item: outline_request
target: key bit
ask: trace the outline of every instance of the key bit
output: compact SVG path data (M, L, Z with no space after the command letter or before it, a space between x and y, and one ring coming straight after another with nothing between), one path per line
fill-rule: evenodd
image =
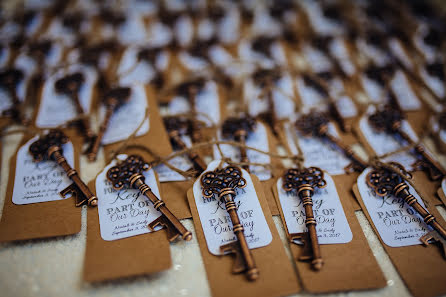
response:
M256 127L256 123L255 119L247 115L241 118L231 117L226 119L222 126L222 134L224 138L231 138L243 145L239 147L241 159L241 163L248 163L249 161L247 154L246 148L245 147L247 138L250 132L253 132ZM242 168L249 172L249 165L244 165Z
M295 122L295 126L297 130L305 136L313 136L321 138L326 139L336 145L340 149L344 152L345 156L353 162L345 168L346 172L351 170L359 172L363 171L367 166L367 164L355 154L350 146L344 144L337 138L333 136L328 132L328 128L329 120L327 116L323 113L318 112L314 112L302 116Z
M436 218L425 209L410 192L408 186L402 176L409 178L413 177L401 164L394 162L390 162L386 164L390 166L394 169L394 171L384 167L376 168L367 174L366 179L367 184L378 196L383 197L389 195L393 195L398 198L401 198L419 214L423 217L424 222L434 228L443 239L446 239L446 230L437 222Z
M437 242L441 245L443 254L443 255L446 259L446 240L435 230L433 230L429 232L421 237L420 240L425 246L427 246L432 243Z
M98 135L95 137L91 147L88 151L87 156L89 161L95 161L97 156L98 151L103 137L105 133L110 122L110 120L113 114L118 108L124 104L129 101L131 93L131 89L127 87L120 87L109 90L104 96L103 99L103 103L106 107L106 111L104 119L99 128Z
M368 120L370 124L376 131L385 133L398 135L411 145L415 144L411 137L402 128L402 122L404 119L404 114L399 110L386 105L385 107L377 111L369 116ZM417 144L414 149L419 158L413 165L415 168L427 170L431 179L434 180L441 180L446 174L446 170L433 158L427 153L425 147L421 144Z
M97 206L97 197L93 194L85 183L80 178L76 170L71 167L63 155L63 150L62 145L68 142L68 137L60 130L54 129L49 131L49 133L41 137L29 146L29 151L33 158L34 162L39 162L43 160L54 160L63 168L67 175L74 183L59 193L64 198L69 194L74 195L76 200L76 206L80 206L87 204L90 206Z
M308 232L303 232L301 233L293 233L289 234L289 240L290 242L296 244L304 246L298 258L298 261L310 261L313 259L313 255L311 241L310 236Z
M163 121L174 149L182 150L187 148L186 144L185 144L181 138L182 135L192 135L194 127L193 120L188 118L177 116L169 116L163 118ZM188 158L193 162L197 175L199 175L206 170L207 166L203 159L199 155L196 151L191 151L187 153Z
M84 75L80 72L75 72L77 73L70 74L60 79L55 82L55 89L57 93L63 94L67 96L72 99L75 105L78 116L83 117L79 122L81 131L85 136L87 140L91 140L94 135L93 131L91 130L90 123L81 104L80 100L79 95L80 90L85 81Z
M239 273L244 272L248 280L253 281L257 279L259 275L259 271L256 266L255 262L246 240L244 233L244 228L239 219L237 212L237 208L234 199L236 195L236 189L246 187L246 181L242 176L242 172L239 167L231 166L227 166L227 167L213 171L206 172L201 176L202 193L204 197L209 198L217 195L219 200L225 204L225 208L229 215L233 226L233 231L237 238L237 241L231 244L222 245L220 248L222 252L228 252L235 255L235 260L233 268L233 273Z
M150 165L144 161L143 157L136 155L131 155L124 160L118 163L118 165L111 168L107 171L107 179L111 182L114 189L119 190L123 188L124 186L137 189L146 197L149 199L154 206L154 208L162 213L162 217L149 224L148 227L151 230L157 226L164 226L167 230L168 241L172 242L180 236L185 240L188 241L192 239L192 233L186 229L180 221L172 214L163 201L158 198L152 191L150 187L145 182L145 178L142 173L150 168Z
M18 97L16 89L19 84L24 78L23 71L14 68L10 68L0 72L0 87L6 90L11 99L12 103L12 107L9 109L4 111L2 115L5 116L10 117L23 124L27 124L29 122L23 118L21 107L21 103Z
M308 230L308 234L311 247L312 257L305 257L301 258L311 260L312 267L316 270L320 270L324 264L320 251L317 235L316 226L316 222L313 211L313 204L312 197L316 188L324 188L326 184L323 171L319 168L315 167L311 167L307 168L302 168L288 169L283 177L283 189L287 192L295 192L301 200L305 211L306 218L305 223ZM306 238L301 236L300 239L305 243Z

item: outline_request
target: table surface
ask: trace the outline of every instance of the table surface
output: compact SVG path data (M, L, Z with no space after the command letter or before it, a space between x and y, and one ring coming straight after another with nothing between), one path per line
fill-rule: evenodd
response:
M0 244L0 295L4 297L14 296L18 297L29 296L63 297L80 296L142 296L146 297L155 296L159 297L188 296L210 296L210 292L203 263L197 242L195 238L190 242L179 241L171 244L171 250L173 266L170 270L154 275L147 276L93 285L83 282L82 273L86 240L86 206L82 210L82 228L80 234L54 239L33 240L24 242ZM363 297L382 296L411 296L370 225L362 211L357 211L356 215L372 250L387 280L387 287L379 290L347 292L319 295L317 296L359 296ZM0 209L2 211L8 177L8 169L9 160L16 150L22 135L17 134L4 137L2 159L0 197ZM97 163L89 164L84 156L81 157L81 177L87 181L93 179L105 164L101 152ZM291 259L283 226L279 217L273 217L276 227ZM192 219L187 219L182 221L188 229L195 233ZM442 216L446 218L446 211L444 207L437 207ZM445 156L439 156L441 163L446 164ZM294 296L311 296L311 294L302 293ZM428 146L433 149L432 142L427 142ZM14 126L9 128L14 131Z

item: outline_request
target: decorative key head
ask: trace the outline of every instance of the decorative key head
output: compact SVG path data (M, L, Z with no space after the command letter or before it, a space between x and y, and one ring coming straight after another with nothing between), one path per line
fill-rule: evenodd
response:
M73 12L75 13L70 13L63 16L62 19L62 23L64 27L68 28L73 31L78 32L81 24L84 19L84 15L82 13L78 12Z
M304 168L300 169L296 168L292 169L288 169L283 176L283 189L287 192L298 190L301 186L308 185L313 188L323 188L326 186L326 182L324 178L324 173L320 168L314 167Z
M262 87L263 87L271 83L273 83L280 79L281 75L279 70L275 69L261 69L253 73L253 79L256 84Z
M327 133L328 129L329 118L325 113L319 112L312 112L302 116L295 122L295 126L297 130L305 136L317 136L319 137L324 135Z
M365 71L365 75L366 73L367 77L377 82L382 86L385 86L388 79L388 77L392 76L395 70L394 67L389 65L390 66L377 67L379 66L369 66Z
M198 41L192 44L188 51L191 55L208 61L210 60L208 54L208 52L209 48L217 41L214 39L209 39L211 40L199 41Z
M48 132L48 134L42 136L36 141L29 146L29 151L33 158L33 162L39 162L44 160L48 160L50 156L48 154L50 147L58 147L62 151L62 145L68 142L68 138L61 130L57 129L53 129Z
M205 83L205 79L203 78L199 78L194 80L185 82L178 85L176 89L178 94L186 97L187 99L192 94L197 94L200 90L204 88Z
M386 163L396 169L399 173L383 167L374 169L367 174L366 179L367 184L378 196L383 197L389 194L392 194L396 186L397 186L404 182L402 175L410 179L413 176L408 172L405 169L401 164L394 162Z
M438 78L442 81L444 81L445 80L444 65L443 63L438 62L436 63L427 64L425 67L427 72L432 76L434 76Z
M236 117L231 117L225 120L222 126L222 131L223 137L228 138L232 138L239 139L241 135L246 136L256 128L256 122L254 118L248 115L247 116L238 118Z
M369 116L368 120L370 125L376 130L380 132L393 133L398 132L401 126L401 123L405 116L397 109L393 108L390 106L386 106L382 109L378 110L373 114Z
M115 27L119 26L126 21L126 17L122 13L106 8L102 8L99 14L101 18L102 21Z
M125 186L130 187L130 178L135 174L141 174L149 169L150 169L150 165L139 155L129 155L125 160L121 161L115 166L109 169L106 175L107 179L111 182L114 189L119 190Z
M5 70L0 73L0 87L10 90L11 89L15 89L16 87L22 80L24 76L23 72L21 70L13 68L12 68Z
M251 48L255 51L264 55L267 57L271 57L271 52L270 50L271 46L276 40L275 38L271 37L263 36L259 36L252 41L252 45Z
M39 41L33 42L29 44L28 51L30 55L30 56L39 58L40 57L44 57L48 54L52 47L52 41L48 40L41 40Z
M146 61L150 63L151 64L155 64L157 56L161 53L162 49L160 48L143 48L145 49L141 49L138 53L137 58L139 61Z
M242 176L242 172L240 168L235 166L228 166L222 169L218 169L211 171L205 172L201 178L202 192L205 197L209 198L215 195L219 196L223 193L223 190L229 190L233 192L237 188L244 188L246 185L246 180Z
M80 61L84 64L93 66L98 67L102 53L114 53L119 50L121 46L118 41L113 39L109 39L111 40L104 41L94 45L88 46L84 46L80 47Z
M59 93L65 94L66 95L71 96L78 93L85 79L83 74L80 72L75 72L77 73L70 74L56 81L55 86L56 91Z
M103 97L104 103L107 106L113 107L117 107L122 105L129 101L131 93L131 88L127 87L118 87L108 90Z
M307 74L302 74L302 77L305 83L305 84L314 89L318 92L324 96L328 96L328 92L324 86L318 81L309 75Z
M163 122L166 129L168 133L170 133L176 131L179 135L184 135L188 134L190 127L190 119L186 118L187 117L175 116L167 116L163 118Z

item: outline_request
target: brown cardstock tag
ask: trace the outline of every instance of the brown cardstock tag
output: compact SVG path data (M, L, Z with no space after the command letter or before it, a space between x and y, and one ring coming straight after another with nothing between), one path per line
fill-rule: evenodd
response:
M354 200L350 187L345 187L343 183L339 183L340 180L345 182L345 176L332 176L347 219L353 235L352 241L344 244L328 244L320 245L321 253L324 261L324 265L320 271L316 271L311 267L310 262L296 261L303 249L303 247L293 243L289 243L294 262L297 268L298 274L305 290L311 293L325 293L343 291L375 289L386 287L386 280L369 246L355 214L355 210L353 206L350 202ZM283 213L279 201L277 188L275 185L273 189L280 212L283 224L288 235Z
M133 153L141 155L145 160L149 162L159 157L165 157L172 153L172 148L167 134L159 113L154 91L152 87L146 85L146 92L148 103L149 130L146 134L132 138L126 141L126 140L106 145L104 147L105 162L108 164L113 157L113 154L122 147L125 142L126 147L125 150L127 154L134 154ZM144 150L145 147L148 151Z
M446 196L442 188L443 187L439 187L437 191L437 194L440 199L443 203L445 206L446 204Z
M164 229L154 232L111 241L107 241L103 240L100 234L100 228L98 210L97 208L88 208L87 215L87 238L84 262L83 279L88 282L100 282L108 280L123 278L140 275L145 275L160 272L168 269L172 266L169 242ZM96 192L94 179L89 183L89 187Z
M9 178L6 193L3 211L0 223L0 242L6 242L42 238L70 235L80 232L81 228L81 208L75 206L75 202L73 197L57 201L45 202L22 205L17 205L12 202L16 165L17 151L10 161ZM80 145L75 138L67 133L73 143L75 160L75 168L79 168L79 160L77 157ZM34 136L24 136L17 150Z
M227 297L229 287L231 297L261 297L284 296L296 293L300 291L300 287L294 270L287 255L275 226L259 181L256 176L251 175L260 203L269 227L273 236L272 242L267 246L250 250L253 256L260 273L259 278L253 282L248 281L244 274L232 274L233 257L229 255L225 256L216 256L211 254L208 249L197 208L193 194L192 188L187 192L188 200L190 205L198 242L205 267L208 280L211 291L212 297Z
M440 247L436 244L432 244L426 247L422 245L418 245L402 247L389 247L382 241L376 228L373 223L360 195L357 185L355 184L353 190L366 216L384 248L411 293L416 297L431 297L446 294L446 263ZM434 207L427 207L429 212L435 216L440 224L445 226L445 222Z

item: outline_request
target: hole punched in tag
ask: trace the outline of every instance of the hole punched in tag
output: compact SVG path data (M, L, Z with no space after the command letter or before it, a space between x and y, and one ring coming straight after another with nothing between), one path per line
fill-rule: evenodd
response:
M437 242L442 245L444 258L446 259L446 229L438 223L435 217L426 210L409 191L409 186L407 185L403 176L410 179L412 175L406 171L404 167L400 164L395 162L390 162L385 164L387 166L378 167L378 166L368 173L366 177L366 183L378 196L383 197L390 195L403 199L403 201L415 210L423 219L425 223L434 229L421 237L420 241L426 246L433 242Z
M167 116L163 118L164 125L168 133L171 142L175 149L179 149L182 150L188 148L184 142L181 137L183 135L192 135L197 124L192 123L197 120L180 116ZM206 170L207 166L205 162L197 152L192 150L187 153L188 158L193 162L194 168L197 172L197 176ZM200 128L205 125L198 123Z
M120 107L130 100L131 90L129 87L118 87L108 90L103 96L102 101L105 106L106 110L105 116L99 128L98 135L94 137L90 148L87 151L87 156L89 161L91 162L96 160L97 154L103 137L106 131L113 113Z
M63 168L67 175L73 182L72 184L62 191L60 193L64 199L68 194L72 194L75 198L76 206L81 206L85 204L92 206L97 206L97 197L93 194L85 183L80 178L76 170L69 165L63 154L63 150L62 145L69 141L68 137L60 130L56 129L48 131L48 134L42 136L36 141L29 146L29 151L33 158L34 162L39 162L45 160L51 160L55 161Z
M202 192L203 196L207 198L217 195L219 200L225 204L225 208L229 215L233 226L233 231L237 238L236 241L220 246L220 250L224 253L230 253L235 255L235 260L232 273L236 274L244 272L248 280L255 281L259 276L259 272L247 243L244 233L244 228L240 221L237 211L237 207L235 201L236 189L246 187L246 181L242 176L242 172L239 167L231 166L213 171L209 171L204 173L201 178Z
M313 136L321 138L326 139L335 145L344 152L345 156L353 162L345 168L345 172L354 171L361 172L369 165L356 155L350 146L343 144L341 140L333 136L328 130L328 125L330 121L327 115L323 113L313 111L306 115L301 116L295 123L296 129L305 136Z
M313 211L313 204L312 197L316 188L324 188L326 184L323 171L319 168L315 167L310 167L306 168L298 168L288 169L283 176L283 189L287 192L295 192L301 200L305 211L306 218L305 222L308 232L289 234L289 239L293 244L297 240L302 241L304 249L298 259L300 261L310 261L314 270L321 270L324 262L321 255L316 228L316 220Z
M163 214L147 226L150 230L154 231L155 227L160 226L165 227L168 239L171 242L175 240L180 236L186 241L190 241L192 238L192 233L186 229L174 214L172 214L163 201L158 198L152 191L150 187L145 183L145 179L143 172L150 169L150 165L139 155L130 155L125 160L121 161L115 166L109 169L106 175L107 179L111 182L114 189L119 190L125 187L123 186L137 189L146 197L150 200L156 210L160 211Z
M225 120L222 126L222 134L224 138L231 138L238 142L242 145L239 147L240 153L240 163L248 163L249 161L247 154L246 145L246 141L248 137L249 133L253 132L256 127L256 122L254 118L246 114L245 116L237 118L238 117L231 117ZM242 168L249 172L249 165L244 165Z
M71 123L78 127L80 133L85 137L86 141L90 141L94 137L94 133L91 129L90 122L83 108L79 97L79 93L82 87L85 82L85 78L83 73L79 72L75 72L59 79L55 83L55 89L57 93L66 95L72 100L75 106L78 116L82 118L78 121Z
M408 143L415 146L414 149L418 158L418 159L412 166L415 168L427 171L432 181L441 180L446 174L446 170L429 154L421 143L415 143L406 131L402 127L402 123L405 118L403 113L399 110L387 105L380 109L379 109L368 117L369 124L377 131L389 134L396 134Z

